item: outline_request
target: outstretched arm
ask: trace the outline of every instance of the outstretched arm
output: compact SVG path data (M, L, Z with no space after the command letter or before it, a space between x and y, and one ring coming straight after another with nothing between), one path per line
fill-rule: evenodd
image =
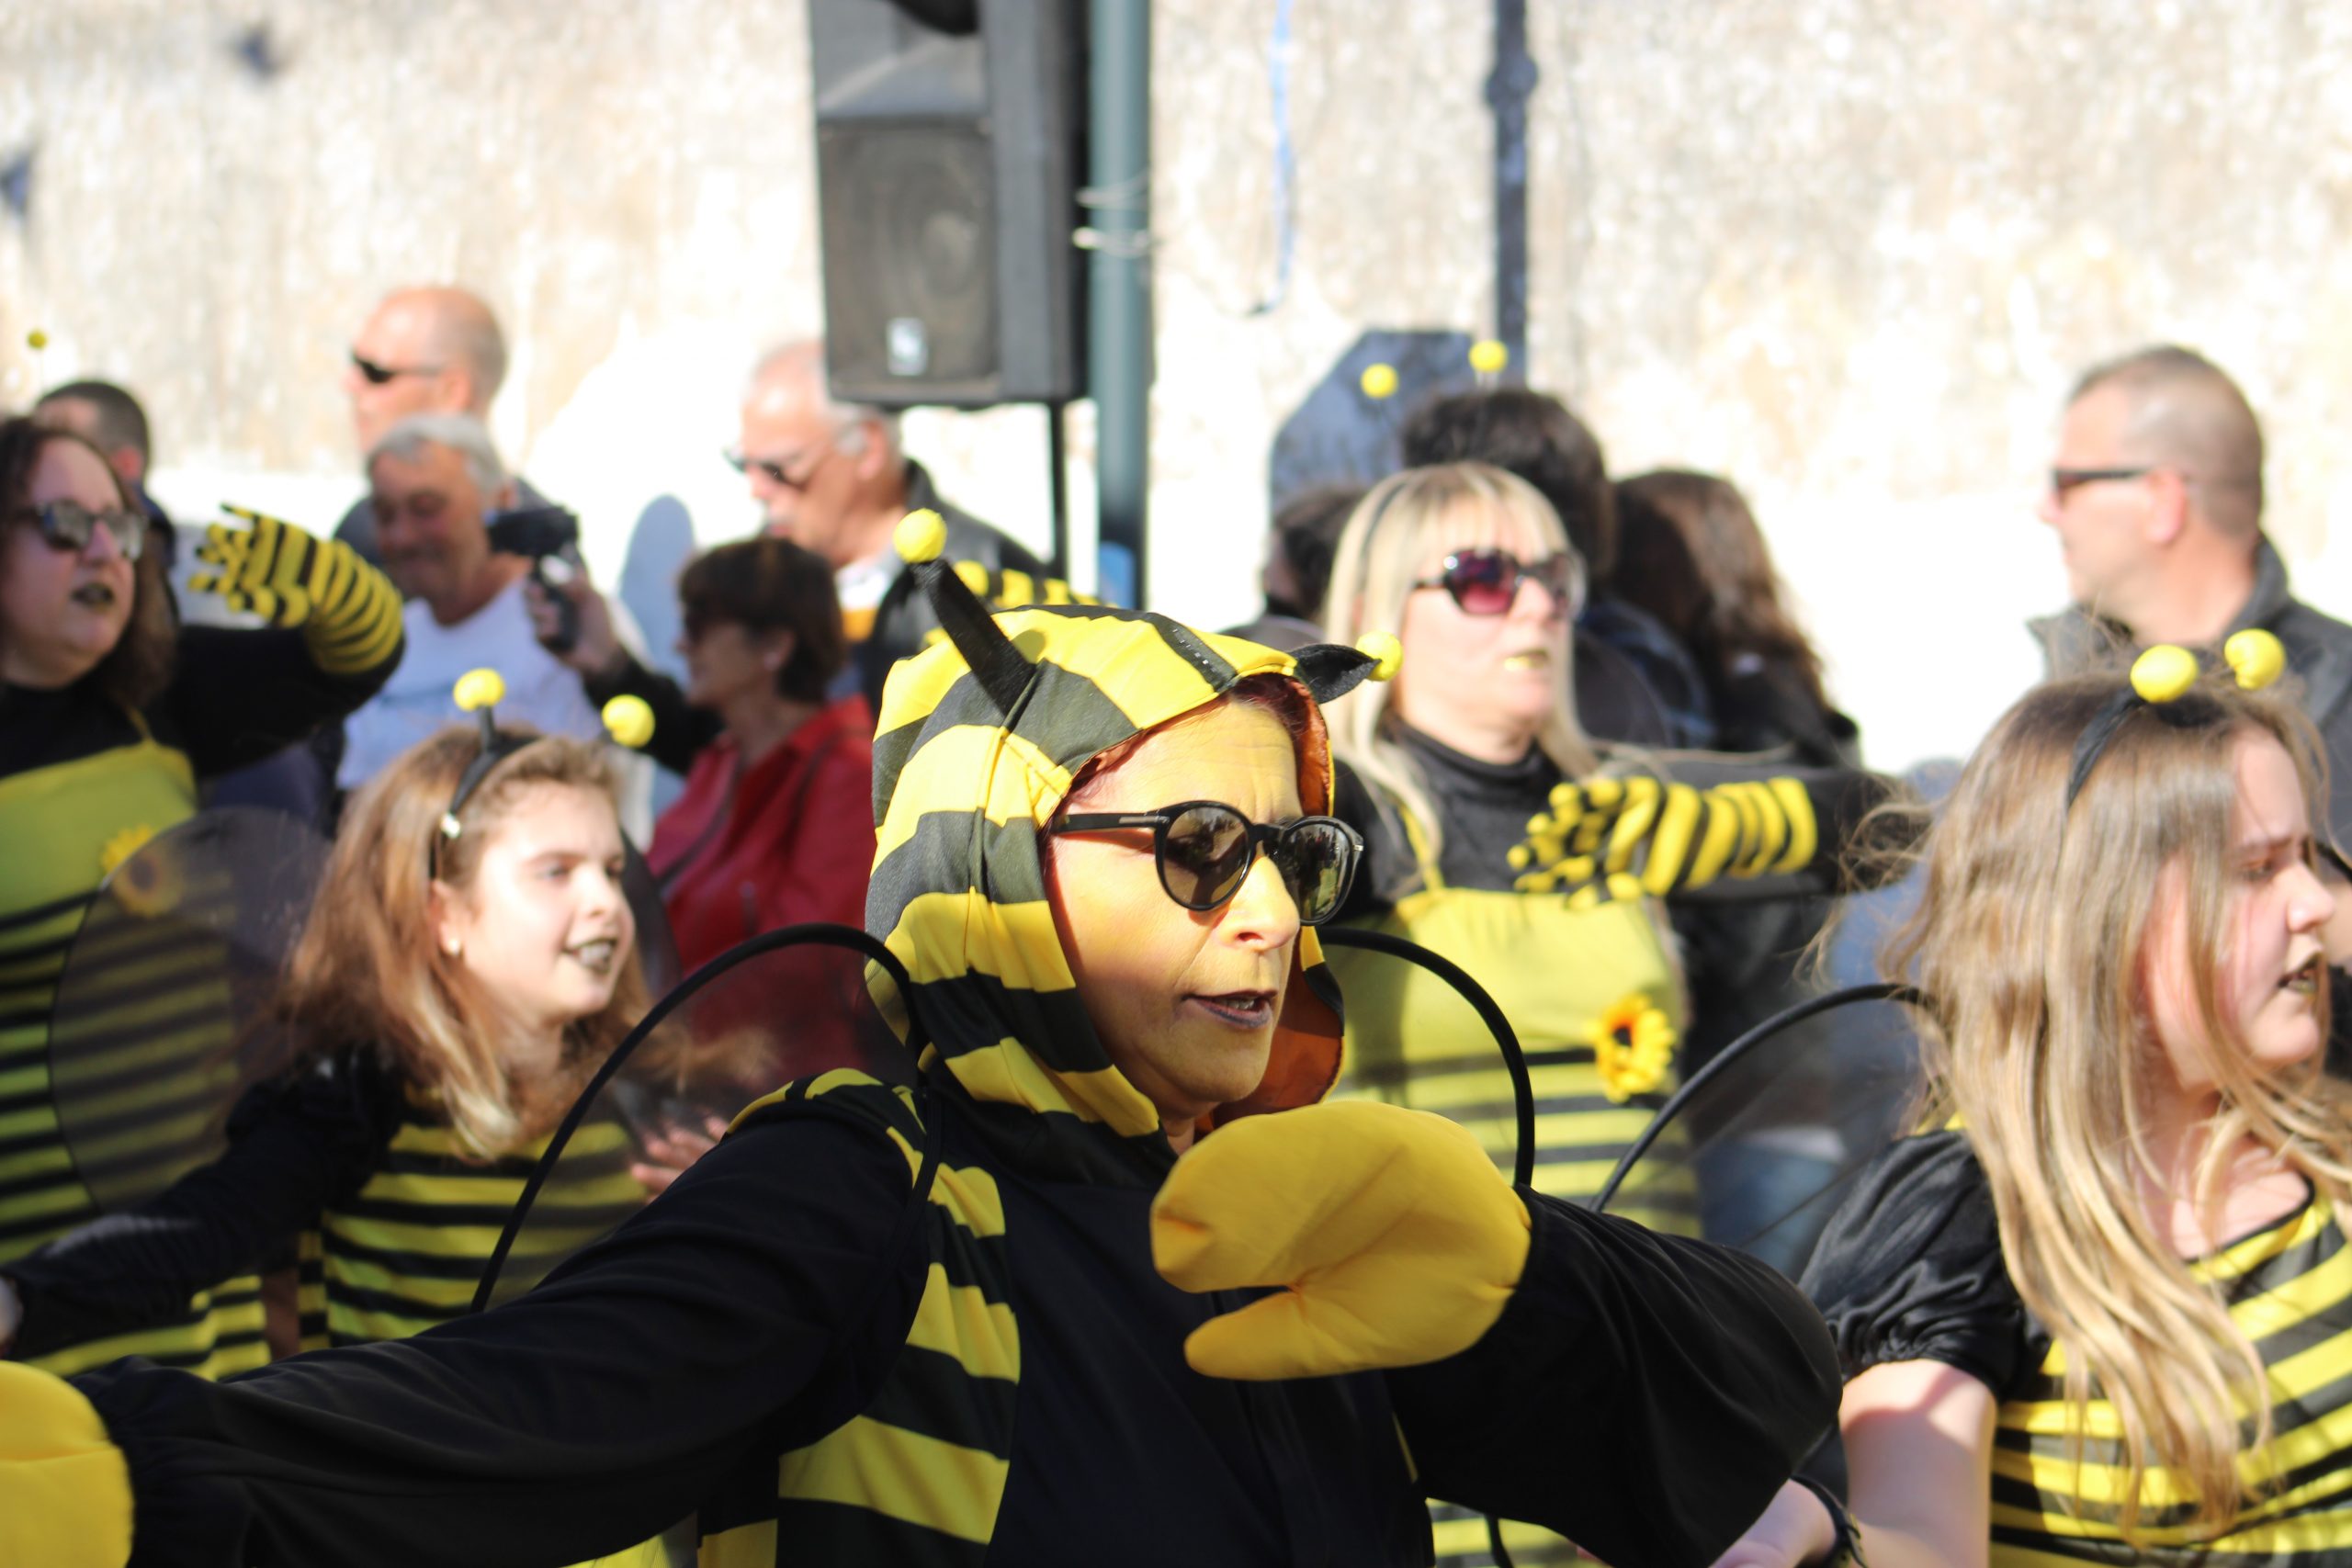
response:
M646 1539L694 1508L756 1443L807 1443L853 1414L901 1344L921 1285L920 1258L880 1258L910 1186L908 1159L875 1131L813 1115L748 1127L703 1159L647 1210L516 1303L401 1342L305 1355L220 1385L130 1361L76 1380L126 1463L134 1503L134 1564L222 1568L334 1562L359 1568L421 1562L495 1568L572 1562ZM1 1394L0 1504L43 1493L21 1455L44 1450L16 1420ZM97 1522L121 1503L92 1493L73 1505Z

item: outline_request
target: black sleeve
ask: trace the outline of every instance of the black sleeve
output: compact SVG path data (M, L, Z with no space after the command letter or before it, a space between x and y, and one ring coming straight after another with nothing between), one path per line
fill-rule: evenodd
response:
M646 667L624 649L620 669L611 672L583 677L583 687L591 703L599 708L617 695L636 695L651 708L655 723L653 736L642 750L661 766L683 776L691 770L695 755L718 738L723 727L715 714L689 706L682 688L672 678Z
M9 1352L21 1359L164 1320L184 1310L190 1295L237 1274L261 1269L325 1207L363 1181L397 1124L399 1084L363 1053L318 1063L289 1080L254 1089L231 1118L229 1149L143 1205L92 1222L1 1269L19 1292L25 1315Z
M1953 1366L2000 1393L2040 1364L2030 1321L2006 1270L1991 1195L1963 1134L1947 1131L1903 1140L1867 1166L1822 1236L1805 1271L1804 1285L1828 1322L1846 1379L1882 1363L1925 1359Z
M173 682L153 707L160 733L187 754L198 777L210 777L258 761L307 739L322 727L348 716L379 690L400 660L400 644L380 663L350 674L330 674L315 663L300 630L242 630L213 626L186 626L180 630Z
M1655 1568L1705 1568L1747 1527L1835 1422L1839 1386L1827 1334L1805 1298L1767 1265L1724 1247L1665 1235L1521 1189L1534 1224L1523 1278L1496 1325L1470 1350L1443 1361L1386 1374L1407 1446L1428 1494L1476 1510L1552 1528L1605 1562Z
M883 1258L911 1186L908 1161L876 1130L811 1114L750 1126L722 1143L612 1237L583 1252L517 1302L403 1341L309 1354L217 1384L134 1360L75 1379L127 1458L135 1498L132 1568L273 1568L292 1564L554 1568L643 1541L695 1509L757 1445L774 1450L811 1442L860 1409L900 1348L922 1286L922 1248Z

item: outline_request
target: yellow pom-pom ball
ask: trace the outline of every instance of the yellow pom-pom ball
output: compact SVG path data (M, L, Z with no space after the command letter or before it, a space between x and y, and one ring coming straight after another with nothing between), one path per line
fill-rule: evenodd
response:
M2276 682L2286 671L2286 653L2278 637L2266 630L2253 627L2232 635L2223 645L2223 659L2234 673L2237 683L2245 690L2262 690Z
M633 749L641 748L651 739L655 728L654 715L649 705L640 698L628 694L613 697L601 708L601 716L607 732L620 744Z
M477 668L461 676L453 688L455 700L461 711L471 713L494 705L503 698L505 690L503 679L494 669Z
M2175 701L2193 687L2199 673L2196 658L2188 649L2173 645L2157 645L2142 653L2132 667L2131 681L2135 691L2147 702L2161 704Z
M1360 387L1365 396L1377 400L1395 395L1399 384L1397 373L1392 366L1385 363L1375 363L1364 368L1360 378Z
M1474 370L1481 374L1497 374L1509 365L1509 351L1505 344L1495 339L1484 339L1474 344L1469 352L1469 361Z
M48 334L42 330L36 328L28 333L26 341L28 346L35 351L44 350L49 343Z
M1369 676L1373 681L1385 682L1393 679L1401 666L1403 652L1400 641L1395 636L1385 633L1370 633L1359 639L1356 645L1357 651L1374 661Z
M944 520L936 511L926 508L909 513L898 524L894 532L894 547L900 557L910 564L936 559L945 547L946 531Z

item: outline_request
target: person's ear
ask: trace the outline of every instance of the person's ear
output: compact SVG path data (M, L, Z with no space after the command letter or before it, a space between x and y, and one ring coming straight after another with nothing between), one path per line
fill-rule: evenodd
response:
M511 478L500 485L494 492L487 498L487 511L496 513L510 510L517 503L519 493L516 483Z
M2171 468L2153 468L2144 480L2149 505L2143 534L2149 543L2161 546L2176 543L2187 527L2192 505L2188 479Z
M860 479L870 481L892 472L895 467L894 457L883 425L879 420L865 419L858 425L864 443L854 457L855 472Z
M427 927L436 949L450 958L460 958L469 925L462 898L447 884L436 878L430 882L427 888Z
M476 384L470 371L453 366L444 369L436 378L439 389L437 412L471 415L487 423L487 409L476 409Z
M762 665L772 675L778 673L790 660L797 648L797 634L788 629L775 629L763 633L759 640L759 654Z
M106 460L122 482L135 491L142 481L145 460L135 447L124 446L116 448L107 455Z

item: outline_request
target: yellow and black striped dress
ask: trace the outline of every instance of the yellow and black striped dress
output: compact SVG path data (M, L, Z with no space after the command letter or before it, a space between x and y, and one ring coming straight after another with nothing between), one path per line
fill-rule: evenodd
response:
M136 741L0 777L0 850L7 867L0 878L0 1266L98 1215L61 1128L51 1091L51 1006L68 952L103 876L144 842L193 815L197 788L188 758L149 735L143 719L129 715ZM216 1378L267 1360L258 1279L242 1274L198 1293L166 1321L57 1349L34 1360L63 1374L136 1354ZM220 976L171 959L133 953L114 1010L78 1021L76 1048L135 1055L142 1039L190 1026L220 1026L226 1015L201 995ZM173 1085L138 1084L133 1074L128 1090L135 1096L175 1092Z
M397 1127L358 1190L329 1206L300 1242L300 1292L304 1349L403 1338L467 1314L504 1225L548 1145L546 1136L492 1161L471 1156L429 1098L412 1088L404 1091ZM633 1156L626 1127L611 1117L591 1117L578 1129L540 1194L500 1274L499 1300L519 1292L575 1249L608 1233L646 1202L646 1190L628 1171Z
M1907 1140L1869 1168L1825 1236L1805 1280L1836 1335L1848 1378L1872 1365L1905 1359L1942 1360L1985 1382L1998 1397L1991 1482L1993 1568L2050 1568L2080 1562L2297 1568L2352 1563L2352 1253L2332 1206L2316 1201L2191 1264L2192 1273L2217 1287L2267 1368L2275 1434L2267 1449L2243 1453L2239 1466L2254 1497L2222 1537L2192 1540L2184 1527L2195 1513L2186 1485L2166 1471L2144 1478L2138 1549L2125 1545L2114 1523L2124 1471L2112 1405L2096 1396L2077 1414L2064 1398L2064 1351L2027 1314L2002 1268L1989 1191L1962 1134L1952 1130ZM2072 1438L2085 1431L2078 1470Z

